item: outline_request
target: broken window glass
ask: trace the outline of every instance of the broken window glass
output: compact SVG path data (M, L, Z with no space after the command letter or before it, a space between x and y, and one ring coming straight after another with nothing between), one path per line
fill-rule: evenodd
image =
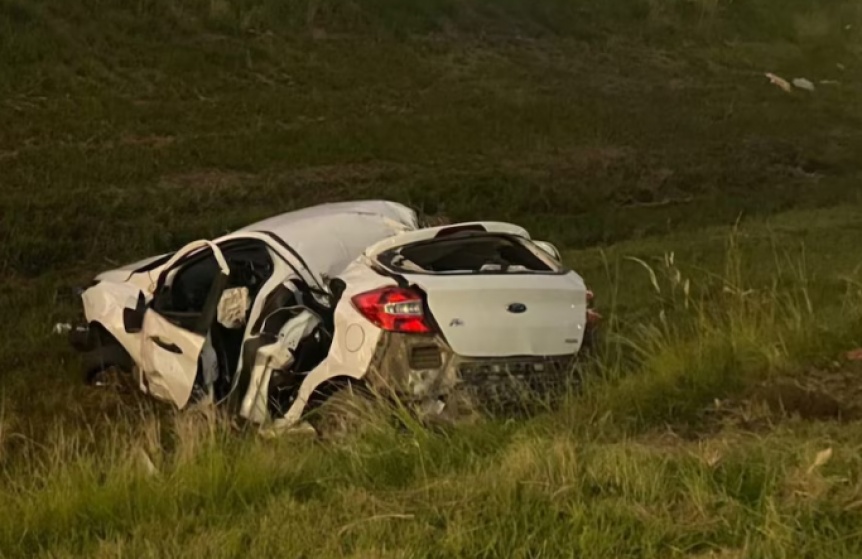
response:
M527 272L549 272L554 271L551 266L539 257L519 240L506 235L468 234L436 239L415 243L387 251L380 256L380 262L397 271L405 273L415 272L438 273L504 273Z

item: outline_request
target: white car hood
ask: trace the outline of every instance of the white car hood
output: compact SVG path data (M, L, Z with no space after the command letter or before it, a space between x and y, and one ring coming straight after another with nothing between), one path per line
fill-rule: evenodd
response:
M139 261L110 270L105 271L96 276L95 280L104 281L111 281L121 283L127 281L129 277L134 271L143 267L167 255L159 255L157 256L149 257Z

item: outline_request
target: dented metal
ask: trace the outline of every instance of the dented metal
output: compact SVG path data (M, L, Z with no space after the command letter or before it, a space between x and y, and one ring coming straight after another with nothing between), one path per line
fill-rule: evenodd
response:
M470 416L493 402L512 402L524 396L558 395L573 378L572 363L594 323L582 278L561 264L559 251L548 243L532 241L528 232L515 224L478 222L420 229L415 212L399 204L380 200L317 206L271 218L212 241L197 241L178 251L101 274L81 295L86 320L83 328L65 327L84 354L101 351L101 345L92 343L93 331L125 353L138 371L140 389L181 409L205 395L252 423L271 426L274 432L301 426L306 409L323 387L348 381L363 383L375 392L407 403L422 417L452 421ZM405 308L422 313L428 325L419 333L394 332L374 323L353 304L354 297L387 287L410 289L424 297ZM183 274L209 259L216 260L209 273L205 266L186 279ZM486 265L480 253L496 245ZM459 241L474 247L459 254ZM438 241L449 248L436 250ZM436 265L452 255L453 261Z

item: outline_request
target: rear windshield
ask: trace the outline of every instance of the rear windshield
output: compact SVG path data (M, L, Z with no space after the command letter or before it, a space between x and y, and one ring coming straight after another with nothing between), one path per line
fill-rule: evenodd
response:
M384 252L378 257L381 263L394 271L402 273L498 273L551 272L558 271L536 255L520 240L508 235L468 234L458 235L411 244Z

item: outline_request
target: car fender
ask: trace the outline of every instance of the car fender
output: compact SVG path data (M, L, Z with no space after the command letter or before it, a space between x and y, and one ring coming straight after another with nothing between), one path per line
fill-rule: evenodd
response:
M298 423L308 404L317 390L328 382L336 378L348 378L361 381L369 371L382 331L359 314L348 300L340 303L337 308L335 318L334 340L326 358L308 374L300 386L296 400L284 415L283 420L290 425Z
M137 287L131 284L102 281L91 287L81 294L86 321L91 324L95 323L101 325L125 349L136 364L140 363L141 350L138 332L127 332L124 322L124 310L137 308L141 295L144 294L145 300L149 297Z

